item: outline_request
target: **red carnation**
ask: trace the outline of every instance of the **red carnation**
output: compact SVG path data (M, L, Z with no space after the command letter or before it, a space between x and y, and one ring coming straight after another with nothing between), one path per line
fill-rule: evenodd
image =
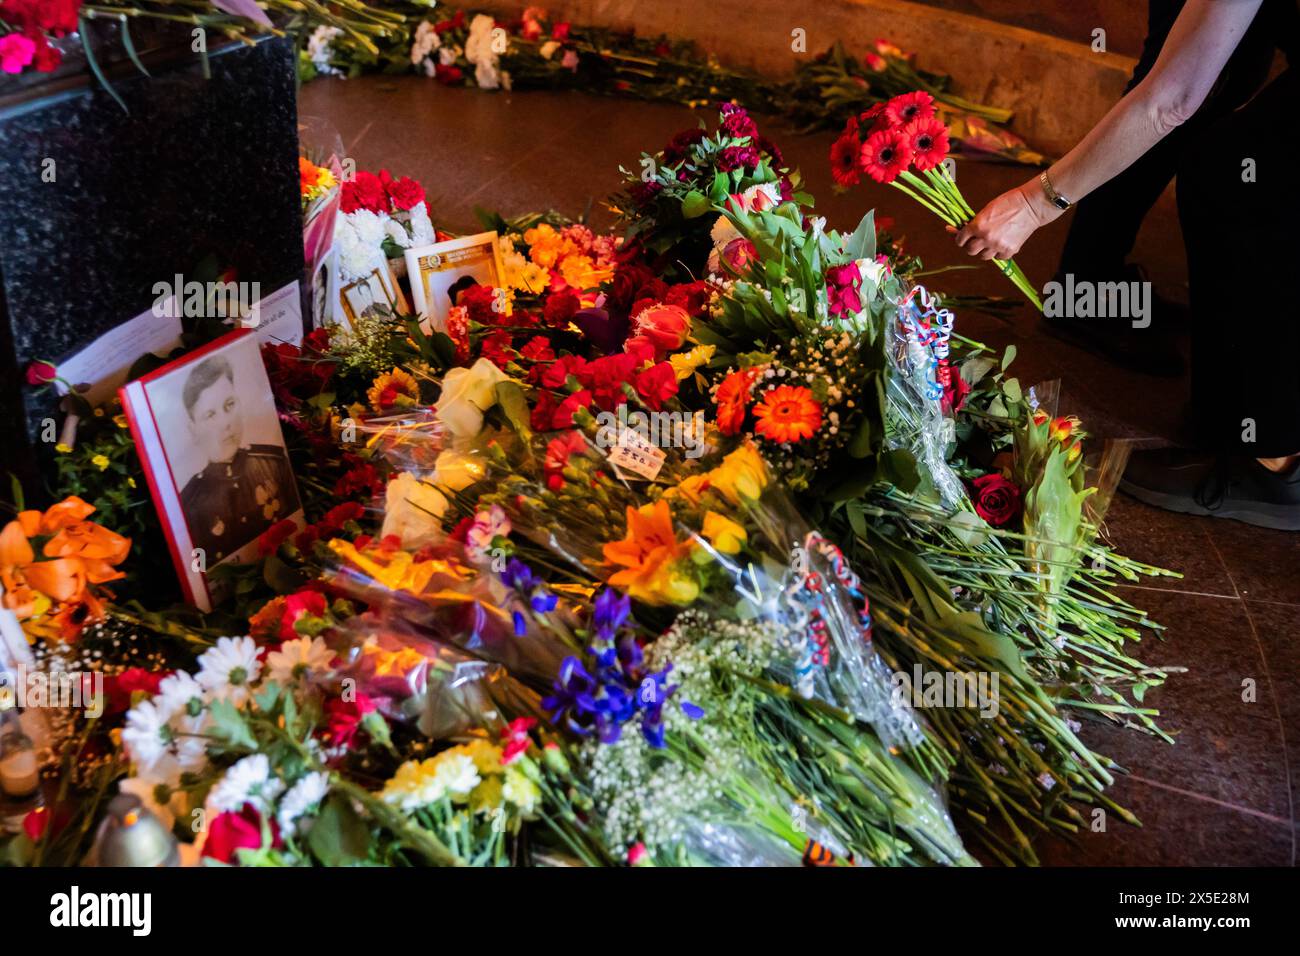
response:
M463 289L459 292L457 304L466 308L469 320L480 325L494 325L499 323L501 315L496 306L497 298L494 287L488 285L476 284Z
M294 520L285 518L276 523L266 530L258 539L258 549L261 556L265 557L275 553L283 542L298 529Z
M395 180L390 177L385 181L386 191L394 209L399 210L409 210L420 204L425 202L425 190L419 182L405 176ZM386 169L382 175L388 175Z
M570 428L573 424L573 416L580 409L589 407L592 401L592 393L584 389L567 396L558 406L553 413L550 429Z
M678 389L676 376L670 363L661 362L637 374L634 379L634 386L638 394L651 410L658 411L666 400L676 394Z
M567 431L549 441L544 458L544 467L548 487L555 492L564 486L565 481L562 473L572 454L582 452L586 447L586 440L579 431Z
M376 709L376 704L367 694L357 691L354 700L346 701L341 698L330 698L324 706L328 724L326 737L330 744L337 747L351 747L360 728L363 718Z
M388 211L388 200L386 191L382 182L378 176L367 171L357 171L353 180L343 183L340 204L341 211L346 214L365 209L377 213Z
M305 616L320 618L326 614L327 603L324 595L317 591L301 591L286 597L279 635L281 641L294 640L301 636L295 628L296 621Z
M978 515L994 527L1004 526L1019 514L1021 505L1021 492L1018 486L998 473L990 473L973 480L973 504Z
M567 327L581 306L581 301L577 293L570 289L565 289L548 296L543 311L544 322L552 328L562 329Z
M512 346L512 334L505 330L498 330L484 339L481 345L481 355L502 370L515 358L516 354Z
M572 375L582 381L584 377L587 364L586 360L579 356L571 355L566 355L561 357L548 367L542 377L542 384L551 389L561 389L565 387L568 377Z
M707 282L701 281L678 284L670 287L664 300L668 304L675 305L683 309L693 318L699 318L705 313L711 294L711 290Z
M911 149L908 139L900 129L886 129L871 134L861 147L860 161L863 171L878 183L891 183L910 165L912 157Z

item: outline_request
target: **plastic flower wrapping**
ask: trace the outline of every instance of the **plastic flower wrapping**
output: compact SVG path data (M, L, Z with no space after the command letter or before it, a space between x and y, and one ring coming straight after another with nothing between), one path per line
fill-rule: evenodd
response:
M134 462L126 445L100 470L116 432L87 430L62 471L88 497L71 513L78 544L52 515L26 512L0 538L7 601L19 600L25 624L66 604L64 641L47 653L69 671L97 660L115 705L105 722L55 727L46 768L68 774L74 793L131 792L173 832L189 861L239 865L967 865L985 861L1034 863L1033 834L1077 830L1090 804L1133 818L1105 795L1117 768L1078 740L1080 719L1109 720L1161 735L1141 695L1168 675L1130 656L1148 619L1108 589L1113 580L1160 572L1114 554L1099 535L1123 447L1094 450L1051 386L1021 387L1005 357L959 335L953 303L922 285L870 213L847 234L829 228L747 112L727 103L714 125L684 132L628 172L620 234L603 235L554 213L483 217L501 245L501 285L461 288L443 324L400 315L317 329L299 345L267 346L263 355L304 502L306 525L283 520L261 535L256 562L220 569L232 598L208 616L161 607L119 539L85 520L93 501L112 519ZM387 172L343 183L337 222L346 253L370 264L398 253L432 215L419 184ZM82 860L97 803L89 798L43 809L7 852L22 863ZM55 590L36 553L84 564L83 588ZM107 645L161 648L147 656L101 651Z

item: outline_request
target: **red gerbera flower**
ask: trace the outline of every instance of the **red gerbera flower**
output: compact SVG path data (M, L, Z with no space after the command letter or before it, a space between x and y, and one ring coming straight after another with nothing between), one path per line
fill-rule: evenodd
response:
M936 117L925 119L915 119L902 130L913 153L913 161L917 171L924 171L939 165L947 155L949 147L949 139L947 129L943 121Z
M848 187L855 185L860 181L860 169L858 161L860 145L855 133L847 131L833 143L830 151L831 173L837 186Z
M894 97L885 104L885 114L893 125L902 126L917 119L929 119L935 115L934 100L930 94L920 90Z
M871 134L861 147L860 162L863 171L878 183L891 183L909 166L912 159L912 150L908 139L901 129L886 129Z
M869 133L887 128L892 124L889 118L885 113L885 103L876 103L858 115L856 121L861 129Z

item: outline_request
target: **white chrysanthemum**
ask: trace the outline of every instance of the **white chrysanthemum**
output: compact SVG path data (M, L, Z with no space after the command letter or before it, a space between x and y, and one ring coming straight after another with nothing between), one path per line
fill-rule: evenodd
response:
M284 795L280 801L277 819L282 831L292 832L299 819L307 815L324 799L329 789L329 780L328 775L312 771L295 783Z
M160 681L157 699L176 713L183 713L195 717L206 703L204 689L192 675L183 671L177 671Z
M409 211L409 219L406 227L410 230L411 244L417 246L431 244L436 240L435 230L428 213L428 209L424 203L419 203Z
M251 637L219 637L217 644L199 657L200 670L197 676L198 683L216 698L226 700L240 707L249 697L249 688L258 678L262 665L258 657L259 649Z
M173 733L169 722L175 710L159 698L146 701L141 701L129 710L121 736L122 742L131 761L139 771L147 773L153 770L170 751Z
M471 21L469 34L466 41L465 52L466 59L475 66L475 82L482 89L497 89L501 84L501 79L498 69L498 54L493 48L493 35L495 28L495 21L490 15L478 14Z
M307 50L308 56L318 72L328 74L342 72L331 65L332 52L332 40L341 35L343 31L339 28L322 25L317 28L308 39Z
M427 21L422 21L417 28L413 41L410 56L413 65L418 65L427 57L440 46L440 36L433 24Z
M351 224L356 233L358 241L367 248L378 250L382 244L387 232L387 225L390 219L387 213L377 213L368 209L358 209L348 215Z
M244 757L229 768L221 779L209 792L206 805L210 813L237 812L247 803L252 803L260 809L267 807L285 789L282 781L271 775L267 755L259 753Z
M266 661L270 679L284 685L296 684L300 679L313 673L327 671L333 658L334 654L320 637L304 637L283 642L278 650L269 653Z
M385 229L387 237L402 248L407 248L412 244L411 238L401 223L390 218L385 224Z

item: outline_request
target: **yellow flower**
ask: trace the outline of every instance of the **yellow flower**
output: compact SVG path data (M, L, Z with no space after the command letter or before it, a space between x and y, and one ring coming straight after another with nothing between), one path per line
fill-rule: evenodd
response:
M410 407L419 403L419 386L414 377L400 367L395 367L390 371L379 375L374 381L367 393L367 398L375 412L383 412L398 408Z
M485 777L503 772L502 762L502 749L482 738L475 738L467 743L451 749L463 753L472 759L479 774Z
M661 500L637 508L627 507L627 531L623 540L606 543L602 548L605 561L622 568L608 579L612 586L623 588L634 598L652 604L670 603L684 605L693 602L699 593L698 583L683 560L690 556L691 542L678 542L668 501Z
M669 361L679 382L688 378L699 368L711 361L717 346L711 345L698 345L686 352L669 355Z
M503 786L502 777L495 776L487 777L471 792L469 804L471 811L479 813L489 812L497 809L501 806L503 799Z
M685 499L690 505L699 505L703 494L710 488L710 476L706 474L697 474L684 479L676 486L665 491L662 497L671 500L680 497Z
M129 423L124 414L118 414L113 417L113 421L116 426L121 429L125 429L129 427Z
M610 269L603 269L597 268L592 258L584 255L574 255L564 258L559 267L559 271L568 284L576 288L585 290L594 288L612 278L614 272Z
M504 782L503 793L504 798L518 809L523 816L531 816L541 798L540 791L536 783L514 766L507 768Z
M110 460L104 454L97 454L92 458L92 462L101 472L107 469L110 464Z
M711 487L717 490L733 504L739 504L746 500L756 500L761 494L767 483L766 467L760 455L751 444L746 443L725 457L721 464L708 473Z
M514 287L537 295L549 286L550 280L549 271L534 262L527 262L514 277L512 284Z
M56 452L63 454L70 454L73 450L71 446L62 442L58 442L55 447Z
M133 489L137 486L134 478L128 476L127 481L129 487Z
M743 527L730 519L714 511L708 511L705 515L701 532L720 553L731 555L737 554L747 539L747 533Z

